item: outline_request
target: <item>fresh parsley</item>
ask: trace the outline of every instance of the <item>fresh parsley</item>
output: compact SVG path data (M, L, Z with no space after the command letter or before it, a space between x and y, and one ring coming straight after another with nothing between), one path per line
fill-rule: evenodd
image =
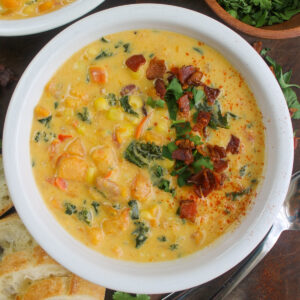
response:
M140 248L144 243L147 239L148 237L147 235L150 229L144 222L139 221L135 221L134 223L136 227L136 228L132 233L135 237L135 246L136 248Z
M148 97L148 98L146 103L153 108L157 108L156 107L160 108L164 108L165 105L165 101L161 99L155 100L151 97Z

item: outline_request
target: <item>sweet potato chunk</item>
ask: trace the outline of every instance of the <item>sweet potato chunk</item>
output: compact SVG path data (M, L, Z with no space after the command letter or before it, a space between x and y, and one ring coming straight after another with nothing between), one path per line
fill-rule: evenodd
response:
M150 197L152 192L152 185L150 181L150 180L140 173L135 177L135 178L131 187L131 194L133 198L142 202L143 202L147 201Z
M78 181L85 181L87 169L88 169L88 165L86 161L76 156L64 156L59 160L57 172L59 177L69 180Z
M77 138L71 143L70 144L67 149L67 152L72 155L76 155L82 157L85 155L85 149L80 139L81 138Z

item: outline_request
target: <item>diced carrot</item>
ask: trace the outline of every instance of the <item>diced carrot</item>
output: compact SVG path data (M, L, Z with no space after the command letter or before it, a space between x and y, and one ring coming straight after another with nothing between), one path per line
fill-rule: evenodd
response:
M58 163L57 166L57 172L58 176L68 180L79 181L83 182L86 178L86 174L88 167L88 163L84 160L76 156L65 156L60 158Z
M55 184L58 188L62 190L66 190L67 188L67 183L63 178L57 177L55 179Z
M136 140L137 139L139 139L142 134L144 130L145 125L150 118L151 114L149 114L143 118L137 127L135 135Z
M1 3L3 6L4 7L8 9L14 10L20 7L21 3L21 1L17 0L2 0Z
M34 111L35 113L35 117L36 115L37 119L42 119L47 117L51 115L51 112L47 109L43 107L38 105L39 106L36 106Z
M58 139L62 142L69 138L72 138L72 135L59 134L58 137Z
M101 84L103 84L107 82L107 72L104 68L98 67L90 67L89 69L92 81Z
M48 10L49 10L54 7L55 4L53 0L49 0L47 1L46 1L38 6L39 13L40 12L44 12Z

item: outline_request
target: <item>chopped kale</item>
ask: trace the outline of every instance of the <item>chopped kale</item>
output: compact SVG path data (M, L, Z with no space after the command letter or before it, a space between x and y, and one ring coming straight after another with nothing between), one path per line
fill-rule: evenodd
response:
M133 223L136 225L136 229L131 234L135 236L135 240L136 244L135 246L136 248L140 248L144 243L147 239L148 238L147 233L148 233L150 229L145 223L140 221L137 221Z
M138 116L138 113L134 111L130 104L129 103L129 99L128 95L121 97L119 101L120 101L120 104L124 110L126 112L135 116Z
M192 166L193 166L196 173L200 171L204 168L209 168L207 169L213 170L213 164L209 157L205 157L203 156L193 162Z
M98 60L104 58L113 56L113 53L108 51L109 50L101 50L101 51L95 58L95 60Z
M109 93L106 97L107 100L110 106L116 106L117 104L117 98L115 94L113 93Z
M200 145L204 143L202 142L200 137L196 135L192 136L189 136L188 139L192 141L193 143L194 141L194 145L197 145L195 146Z
M202 55L204 54L203 50L201 48L197 47L193 47L193 50L197 52Z
M59 102L55 101L57 102L54 102L54 109L57 109L59 105Z
M156 238L161 242L166 242L167 240L166 236L163 235Z
M186 122L179 120L181 121L177 121L173 122L172 126L170 127L175 128L176 132L177 138L182 136L188 133L192 130L190 123L191 122Z
M87 123L91 123L89 112L87 107L83 107L83 111L81 112L77 112L77 115L80 120Z
M139 219L139 210L138 201L136 200L130 200L128 203L129 207L131 208L130 212L130 216L132 220L136 220Z
M173 251L173 250L177 250L178 248L178 244L174 244L176 243L172 244L169 246L169 249Z
M152 165L151 171L152 175L156 177L156 178L160 178L164 175L164 171L162 167L158 165L154 165L153 167Z
M44 125L44 126L48 128L50 127L50 123L52 119L52 115L49 116L45 118L39 119L38 122L39 122Z
M90 211L89 211L85 208L83 208L83 209L79 211L77 215L79 220L83 221L84 222L89 225L91 224L92 219L92 215Z
M104 37L101 37L101 39L100 40L104 43L108 43L111 42Z
M96 214L98 214L99 210L98 207L99 209L100 203L98 202L94 201L90 204L92 205L94 209Z
M241 191L237 192L232 192L226 193L226 197L231 198L232 201L235 201L241 197L250 193L251 192L251 188L249 187Z
M65 214L70 215L75 214L77 213L77 209L75 205L68 202L66 202L65 204L64 202L65 210Z
M149 58L153 58L155 55L156 54L153 53L149 54Z
M163 157L170 159L168 160L173 160L172 155L173 151L179 148L177 146L175 143L176 142L170 142L170 143L164 146L163 145L162 153Z
M143 167L148 166L151 161L155 160L162 159L162 151L161 147L156 145L153 143L146 143L140 142L133 140L128 146L123 155L125 159L138 166L139 167Z
M123 45L124 51L125 53L129 53L130 51L130 43L126 43L124 44Z

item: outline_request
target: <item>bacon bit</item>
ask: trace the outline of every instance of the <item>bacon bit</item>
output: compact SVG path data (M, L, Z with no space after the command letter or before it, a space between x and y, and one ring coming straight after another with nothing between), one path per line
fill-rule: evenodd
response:
M178 140L174 143L181 149L195 149L195 147L194 142L191 141L187 139L181 139L179 140Z
M183 200L181 201L180 202L180 218L189 220L192 222L194 222L196 217L197 211L197 206L196 201L192 200Z
M177 149L173 151L172 155L172 159L177 160L184 161L186 165L187 165L191 164L194 160L193 154L191 149Z
M257 52L259 55L261 53L263 44L262 43L261 41L258 41L253 43L253 47Z
M222 172L228 168L228 161L222 160L217 160L219 161L214 161L213 163L214 167L214 171L218 173L221 173Z
M208 155L205 150L204 147L204 145L197 145L197 147L196 148L199 153L204 156L208 156Z
M210 158L214 161L219 161L221 159L226 157L226 149L217 145L211 146L213 145L207 145L208 150L210 154Z
M180 84L185 84L187 79L193 74L196 72L196 68L194 66L190 65L188 66L184 66L179 69L178 70L177 76L179 81L182 83Z
M143 55L139 54L140 55L134 55L128 58L125 63L128 68L135 72L137 72L140 67L141 66L146 63L146 60Z
M186 117L188 117L190 109L190 105L189 98L188 94L184 94L184 95L180 97L177 101L179 107L179 111Z
M148 80L154 80L152 79L162 78L164 74L166 71L166 67L165 62L164 60L160 60L155 57L150 61L150 62L148 67L146 71L146 76Z
M197 121L195 125L194 125L192 130L195 131L202 133L204 136L205 134L205 129L208 125L210 121L211 117L211 113L203 111L198 112Z
M66 180L62 179L64 178L58 177L53 177L51 178L47 178L46 181L51 184L64 191L67 189L67 184Z
M72 138L72 135L59 134L58 137L58 139L62 142L65 140L69 138Z
M216 99L219 95L220 94L220 90L218 89L213 88L206 86L204 86L204 92L205 92L208 104L212 105L212 103L213 105Z
M237 154L239 153L240 139L233 135L231 135L231 138L226 148L226 152L231 152L233 154Z
M203 73L199 71L197 71L191 75L187 80L187 83L188 85L199 86L204 84L202 83L201 80L203 76Z
M164 97L166 93L166 89L164 81L161 79L157 79L155 82L155 86L156 94L162 99L164 99Z
M204 169L190 178L188 182L196 185L196 189L195 190L196 194L200 197L204 196L205 197L214 190L218 190L223 184L224 183L225 175L214 172L208 169Z
M132 84L129 84L122 88L121 93L120 91L121 96L129 95L133 93L136 89L137 91L137 89L136 85Z

